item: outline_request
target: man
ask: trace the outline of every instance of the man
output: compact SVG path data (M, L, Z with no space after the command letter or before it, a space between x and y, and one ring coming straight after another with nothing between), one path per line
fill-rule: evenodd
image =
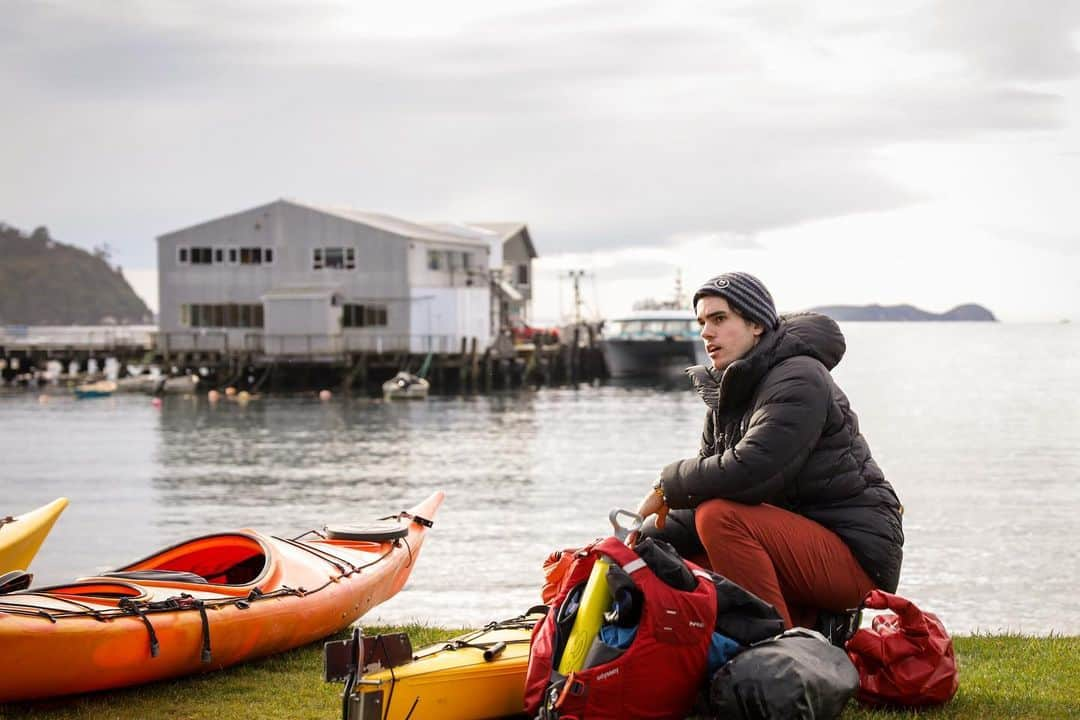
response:
M874 461L844 393L829 375L846 350L839 326L828 317L808 313L779 319L770 293L757 277L736 271L711 278L694 294L693 303L711 365L687 369L708 409L699 455L669 464L637 510L647 521L642 535L669 540L684 556L701 562L776 607L788 626L817 627L823 618L858 606L871 588L895 591L899 579L903 540L900 501Z

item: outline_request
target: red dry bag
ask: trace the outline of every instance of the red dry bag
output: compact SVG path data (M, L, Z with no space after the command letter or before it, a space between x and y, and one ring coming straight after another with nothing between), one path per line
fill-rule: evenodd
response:
M859 629L845 645L847 652L859 673L860 685L857 696L860 701L871 705L916 706L942 704L951 699L958 689L958 669L951 639L937 616L921 610L909 600L880 590L872 590L863 602L865 608L892 611L875 617L870 628Z

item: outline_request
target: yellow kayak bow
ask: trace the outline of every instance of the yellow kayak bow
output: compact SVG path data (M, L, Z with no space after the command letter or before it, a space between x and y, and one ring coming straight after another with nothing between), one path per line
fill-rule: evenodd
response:
M0 574L15 570L26 570L59 516L68 505L68 498L58 498L49 504L15 517L0 517Z

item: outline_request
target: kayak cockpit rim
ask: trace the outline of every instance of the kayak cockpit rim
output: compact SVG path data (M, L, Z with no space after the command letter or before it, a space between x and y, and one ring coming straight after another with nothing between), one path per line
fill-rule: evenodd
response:
M210 534L187 540L100 576L108 578L130 579L142 585L152 586L160 583L169 585L188 584L194 587L205 587L246 589L259 586L270 574L272 553L265 540L254 532L233 532ZM155 578L152 571L159 571L164 574Z

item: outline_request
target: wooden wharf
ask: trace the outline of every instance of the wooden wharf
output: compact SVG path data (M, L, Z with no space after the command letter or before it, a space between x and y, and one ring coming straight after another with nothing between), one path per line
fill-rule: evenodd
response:
M401 370L418 371L426 361L433 394L483 393L525 387L553 386L589 382L608 376L593 327L583 325L571 329L565 342L512 344L508 337L488 348L479 348L475 339L427 336L420 342L403 342L401 337L366 336L363 345L349 346L337 335L279 336L253 334L237 345L230 345L227 333L204 332L163 334L142 328L134 332L116 328L109 332L97 329L76 333L0 333L0 377L4 384L41 384L49 361L57 361L62 369L58 382L69 385L91 379L85 372L92 359L102 368L105 358L116 358L124 376L127 365L158 365L168 375L197 375L199 392L232 388L254 392L294 392L327 389L338 392L377 395L383 383ZM68 369L78 366L79 371L73 375Z

